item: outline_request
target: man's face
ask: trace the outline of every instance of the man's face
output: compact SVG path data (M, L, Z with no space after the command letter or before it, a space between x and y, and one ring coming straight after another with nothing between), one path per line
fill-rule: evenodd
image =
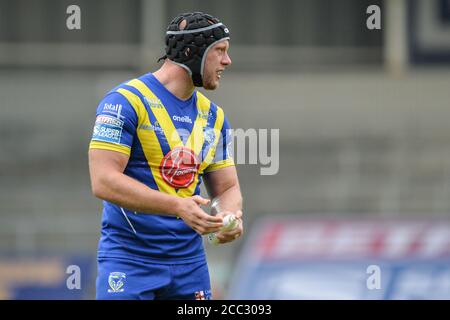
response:
M222 73L232 62L228 54L229 42L227 39L216 44L208 50L205 62L203 77L203 87L208 90L212 90L216 89L219 85L220 78Z

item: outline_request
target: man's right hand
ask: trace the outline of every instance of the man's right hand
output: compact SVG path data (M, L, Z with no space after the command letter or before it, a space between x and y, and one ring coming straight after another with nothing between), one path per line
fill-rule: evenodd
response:
M180 198L176 210L176 214L181 218L192 228L198 233L202 235L209 234L209 233L218 232L223 225L223 218L216 216L212 216L208 214L201 209L200 205L207 205L210 201L209 199L205 199L197 195L192 197L186 198Z

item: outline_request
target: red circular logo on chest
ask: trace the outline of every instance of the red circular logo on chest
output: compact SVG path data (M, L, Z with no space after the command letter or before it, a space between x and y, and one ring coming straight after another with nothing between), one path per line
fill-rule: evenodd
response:
M191 185L198 171L200 165L196 155L191 149L184 147L176 147L164 156L160 165L160 171L164 181L173 187L178 188L186 188Z

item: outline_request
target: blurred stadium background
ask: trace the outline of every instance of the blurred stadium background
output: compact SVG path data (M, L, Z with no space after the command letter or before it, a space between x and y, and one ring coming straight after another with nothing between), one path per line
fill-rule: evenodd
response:
M116 84L157 68L156 60L163 54L163 35L168 22L179 12L198 10L218 16L230 28L232 39L230 53L234 65L225 73L219 90L207 95L224 108L234 128L280 128L280 165L278 175L260 176L260 165L238 165L245 205L246 237L231 245L207 249L216 298L311 299L319 298L404 299L450 298L450 138L450 1L446 0L283 0L249 1L141 0L88 1L74 0L0 0L0 273L0 299L94 299L96 267L95 257L100 225L101 203L91 195L87 163L87 150L97 105L103 95ZM374 295L366 288L366 267L374 262L381 267L382 289ZM66 268L74 263L82 269L82 290L68 290ZM81 7L81 30L68 30L66 9L71 3ZM368 30L366 7L377 4L381 9L381 30ZM308 233L301 222L312 223L314 231L328 226L330 219L343 230L340 236L327 232ZM372 240L385 247L370 246L360 252L348 254L355 245ZM342 255L334 256L329 253L337 241L344 241ZM304 254L298 251L317 242L323 243ZM277 268L264 268L265 263L275 263ZM360 227L368 232L351 232ZM255 258L261 247L266 251ZM343 258L352 265L341 264Z

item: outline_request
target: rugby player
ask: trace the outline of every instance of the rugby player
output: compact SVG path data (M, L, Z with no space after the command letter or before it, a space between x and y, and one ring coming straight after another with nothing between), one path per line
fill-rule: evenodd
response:
M242 213L242 196L230 146L231 128L223 109L206 98L196 87L213 90L218 87L223 71L232 63L228 53L230 37L228 28L215 17L201 12L193 12L178 15L167 27L164 61L160 69L120 84L109 92L98 105L92 139L89 148L89 167L93 194L103 200L102 226L98 249L98 274L96 284L96 299L211 299L210 277L201 235L220 231L225 214L234 213L240 220L240 227L228 232L219 232L217 236L221 243L231 242L243 234ZM220 197L222 211L215 216L207 214L201 207L210 201L200 196L200 186L203 179L210 198Z

